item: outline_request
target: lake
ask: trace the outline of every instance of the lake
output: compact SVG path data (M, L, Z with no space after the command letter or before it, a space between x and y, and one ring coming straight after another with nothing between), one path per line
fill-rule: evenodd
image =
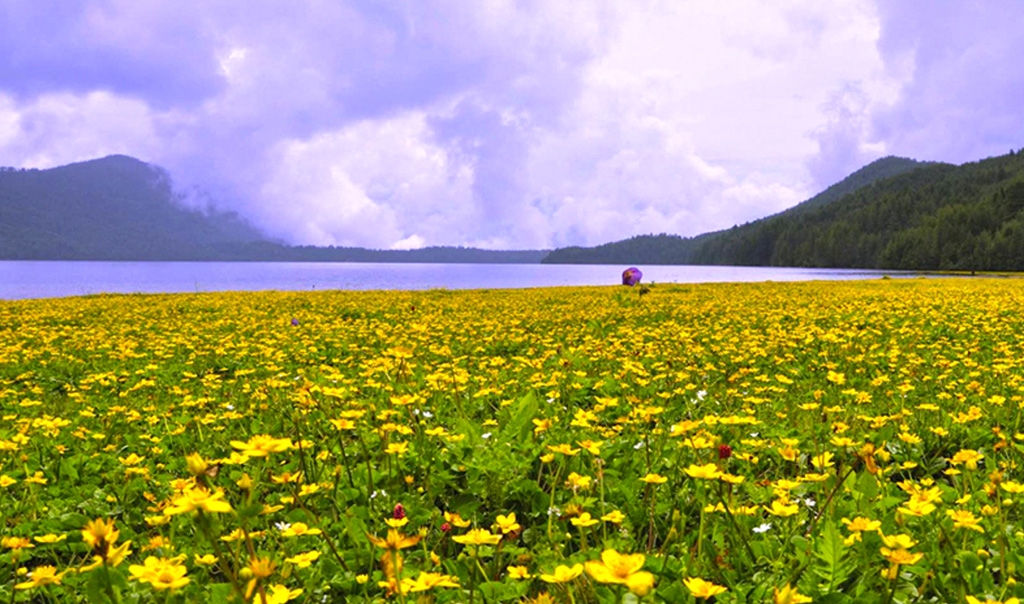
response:
M284 290L307 291L337 289L361 290L378 289L400 289L417 290L437 288L463 289L510 288L619 284L624 265L465 264L177 262L0 261L0 299L18 299L75 296L105 293L175 293L186 292ZM851 269L824 269L712 266L641 266L644 283L672 283L831 280L872 279L887 274L899 276L898 272Z

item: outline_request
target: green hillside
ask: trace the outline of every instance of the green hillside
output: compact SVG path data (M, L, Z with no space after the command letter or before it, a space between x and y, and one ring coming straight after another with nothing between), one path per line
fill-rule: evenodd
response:
M731 229L688 238L669 235L642 236L593 248L568 248L556 250L543 260L550 263L720 264L725 265L831 267L933 270L1024 270L1024 154L1012 154L957 166L893 158L877 160L811 199L784 212Z
M158 168L129 157L115 156L44 170L16 170L8 168L0 171L0 259L176 260L202 259L216 253L217 247L259 240L261 235L231 214L207 214L186 209L176 203L167 174Z

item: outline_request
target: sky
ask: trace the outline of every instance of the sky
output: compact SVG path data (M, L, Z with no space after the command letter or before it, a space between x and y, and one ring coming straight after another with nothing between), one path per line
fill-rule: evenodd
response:
M727 0L294 0L143 0L2 0L0 18L0 166L46 168L118 153L166 168L185 204L238 212L271 237L290 243L400 249L436 245L529 249L598 244L647 233L690 235L731 227L793 206L886 154L960 164L1024 147L1024 3L1019 0Z

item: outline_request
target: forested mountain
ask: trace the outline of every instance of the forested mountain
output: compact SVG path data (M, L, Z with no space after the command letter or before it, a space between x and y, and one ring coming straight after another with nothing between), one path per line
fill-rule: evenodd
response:
M158 168L129 157L117 155L45 170L0 169L0 258L11 259L181 260L202 259L214 253L218 246L257 241L263 236L234 215L191 211L176 203L167 174Z
M872 164L817 196L785 212L727 230L685 239L668 235L639 237L594 248L570 248L553 251L544 262L658 263L873 268L932 270L1024 270L1024 152L1011 154L962 165L923 164L891 157Z
M117 155L45 170L0 168L0 260L220 260L243 261L480 263L538 263L550 250L504 251L457 247L433 247L416 250L373 250L349 247L290 246L270 241L234 214L196 211L185 208L175 199L169 177L163 170L130 157Z

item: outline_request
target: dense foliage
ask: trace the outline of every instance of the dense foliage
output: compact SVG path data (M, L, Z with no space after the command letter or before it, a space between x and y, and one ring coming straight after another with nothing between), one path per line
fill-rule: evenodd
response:
M1024 595L1022 442L1024 299L1017 281L963 279L813 283L544 289L513 291L345 292L114 296L0 303L0 600L15 602L439 601L444 602L781 602L879 603L1012 601Z

